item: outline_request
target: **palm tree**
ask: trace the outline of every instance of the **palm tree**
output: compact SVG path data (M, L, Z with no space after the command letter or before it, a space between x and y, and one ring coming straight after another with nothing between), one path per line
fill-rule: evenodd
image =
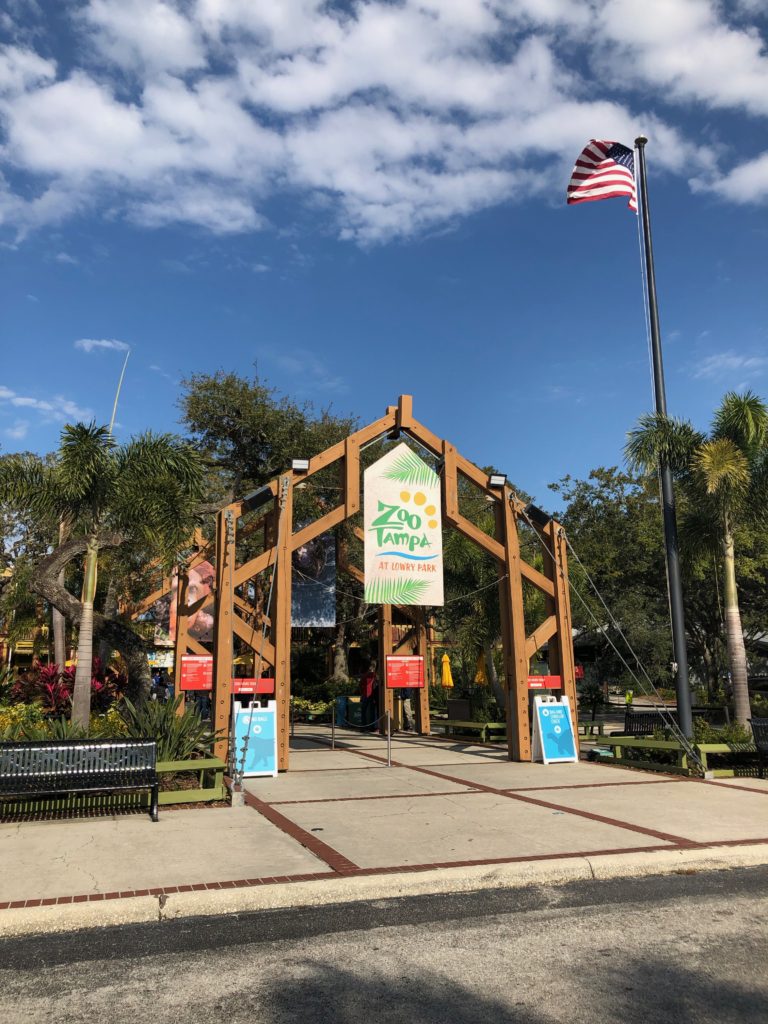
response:
M59 449L50 465L34 456L22 455L8 459L0 474L0 487L8 500L37 520L64 523L70 540L79 536L85 543L84 581L71 719L73 723L87 729L90 712L94 609L99 553L107 530L122 541L135 540L169 561L182 549L193 529L203 488L203 469L199 453L189 445L169 435L144 434L119 447L106 426L79 424L64 426Z
M630 464L646 471L657 470L660 460L665 460L678 477L689 500L682 532L700 547L707 547L714 538L721 552L724 580L724 608L727 648L737 721L746 726L750 715L747 664L737 587L734 538L736 528L765 522L768 503L768 406L754 393L748 391L741 395L730 391L725 395L715 415L709 437L698 433L689 423L656 414L642 417L637 428L631 432L625 451Z

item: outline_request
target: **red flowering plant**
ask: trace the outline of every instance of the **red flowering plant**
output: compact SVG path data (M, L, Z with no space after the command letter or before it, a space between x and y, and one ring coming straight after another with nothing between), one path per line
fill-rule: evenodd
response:
M67 667L61 670L57 664L43 665L35 662L32 668L20 674L10 689L10 698L13 703L39 704L45 714L55 717L69 713L74 685L75 667ZM99 658L93 658L91 687L92 693L92 707L95 712L104 712L124 693L127 681L125 674L102 664Z

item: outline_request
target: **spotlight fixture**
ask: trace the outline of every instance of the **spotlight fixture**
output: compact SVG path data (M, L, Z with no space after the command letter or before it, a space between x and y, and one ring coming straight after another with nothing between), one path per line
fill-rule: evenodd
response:
M243 513L257 509L268 503L274 498L270 486L262 486L244 496L242 500L241 509Z
M547 513L530 502L524 509L524 514L532 523L541 528L547 527L552 517Z
M291 469L297 473L305 473L309 471L310 459L293 459L291 463Z
M502 489L505 487L507 480L506 474L502 473L493 473L489 475L488 486L493 489Z

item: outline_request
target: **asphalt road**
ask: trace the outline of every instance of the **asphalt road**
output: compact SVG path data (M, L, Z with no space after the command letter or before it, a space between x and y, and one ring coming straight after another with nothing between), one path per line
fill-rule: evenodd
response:
M563 886L409 898L142 925L53 936L0 940L0 1021L55 1024L117 1022L164 1024L280 1024L284 1022L352 1024L467 1024L471 1022L643 1024L765 1024L768 1017L768 867L629 880L579 882Z

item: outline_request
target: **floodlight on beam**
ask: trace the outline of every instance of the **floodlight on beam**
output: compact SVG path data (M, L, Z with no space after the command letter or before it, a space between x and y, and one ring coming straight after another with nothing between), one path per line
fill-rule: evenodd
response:
M489 475L488 482L489 488L496 490L503 490L506 485L507 477L505 473L493 473Z
M262 486L244 496L241 502L241 512L243 513L255 510L265 505L274 498L272 490L269 486Z
M552 518L550 515L533 504L529 503L524 508L523 513L533 524L543 529L549 524Z
M310 459L293 459L291 463L291 469L296 473L307 473L309 469L310 463Z

